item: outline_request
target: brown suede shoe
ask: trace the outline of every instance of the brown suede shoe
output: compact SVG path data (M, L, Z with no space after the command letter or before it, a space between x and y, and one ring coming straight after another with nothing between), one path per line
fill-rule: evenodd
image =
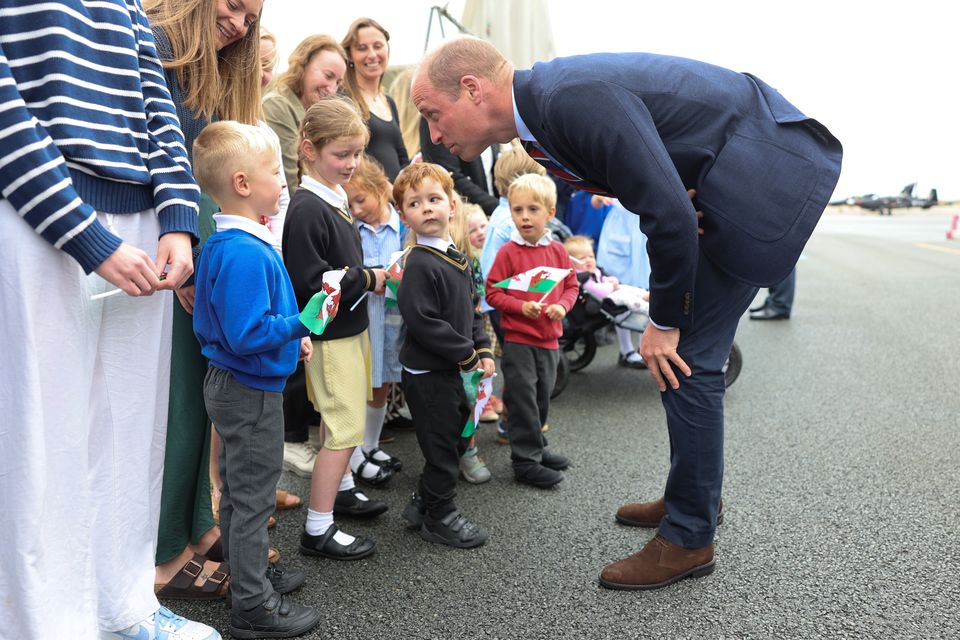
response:
M620 523L628 526L652 528L656 528L666 513L664 498L645 503L629 503L622 506L616 512L616 520ZM717 520L717 525L723 524L723 501L721 498Z
M713 544L697 549L685 549L657 535L639 552L623 560L611 564L604 568L599 577L600 585L609 589L626 590L647 590L665 587L688 577L698 578L712 573L715 565Z

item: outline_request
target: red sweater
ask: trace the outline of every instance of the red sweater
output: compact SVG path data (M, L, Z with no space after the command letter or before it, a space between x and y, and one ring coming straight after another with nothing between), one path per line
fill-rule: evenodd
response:
M529 345L547 349L558 349L558 339L562 333L562 322L550 320L545 313L546 306L557 303L569 311L575 303L579 292L579 284L568 255L562 244L553 240L549 245L533 247L519 244L511 240L500 249L489 272L486 287L486 300L493 307L501 311L501 325L505 341ZM533 268L542 266L571 269L566 278L551 291L544 301L544 312L534 321L522 315L521 309L524 301L537 301L542 297L542 293L511 290L492 286L496 283Z

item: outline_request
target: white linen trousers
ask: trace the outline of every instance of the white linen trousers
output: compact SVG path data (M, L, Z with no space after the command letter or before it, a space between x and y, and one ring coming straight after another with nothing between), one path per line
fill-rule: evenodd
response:
M172 309L169 291L139 298L120 294L92 302L91 295L115 288L96 274L87 276L74 260L42 239L5 200L0 199L0 494L0 636L6 638L99 638L99 630L118 630L145 619L160 607L153 590L169 385ZM98 219L120 237L155 258L160 228L153 210L127 215L98 214Z

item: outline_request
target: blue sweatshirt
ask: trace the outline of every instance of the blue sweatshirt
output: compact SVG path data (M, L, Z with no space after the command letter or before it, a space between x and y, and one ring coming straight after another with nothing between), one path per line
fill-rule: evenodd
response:
M308 335L308 330L299 320L296 299L290 279L279 255L270 244L240 229L235 228L216 232L205 244L197 265L193 325L203 353L213 366L229 371L242 384L265 391L281 392L289 375L295 370L299 355L299 339Z

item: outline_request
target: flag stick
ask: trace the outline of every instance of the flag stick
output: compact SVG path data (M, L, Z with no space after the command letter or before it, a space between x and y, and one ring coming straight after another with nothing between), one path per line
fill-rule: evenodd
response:
M92 301L101 299L112 296L118 294L123 293L122 289L113 289L113 290L93 295L90 299Z
M389 263L384 269L385 271L389 271L390 268L406 255L406 253L411 249L408 247L403 250L401 254L397 256L397 258ZM350 307L349 311L353 311L359 303L371 292L367 291Z

